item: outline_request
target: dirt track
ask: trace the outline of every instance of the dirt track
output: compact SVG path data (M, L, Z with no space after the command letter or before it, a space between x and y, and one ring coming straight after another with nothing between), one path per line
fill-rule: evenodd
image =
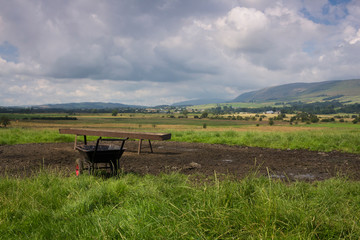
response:
M339 173L344 174L355 180L360 180L360 155L335 152L326 153L301 150L281 150L261 148L246 147L192 143L168 142L153 142L154 153L150 154L148 149L144 149L141 155L137 155L138 142L130 141L125 143L126 151L121 159L121 166L126 173L145 174L158 174L162 172L176 171L187 174L199 173L204 176L214 176L215 170L217 175L230 174L240 179L247 175L257 165L260 174L268 175L267 168L271 177L283 179L312 181L328 179L335 176ZM48 144L27 144L8 146L0 146L0 175L6 173L12 176L27 176L40 169L43 165L50 168L55 168L73 174L75 159L79 157L79 153L73 150L73 143L52 143Z

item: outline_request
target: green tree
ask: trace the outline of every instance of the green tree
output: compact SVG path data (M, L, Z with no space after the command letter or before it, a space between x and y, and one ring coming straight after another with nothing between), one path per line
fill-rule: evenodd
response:
M201 118L207 118L208 116L208 112L204 111L206 112L204 112L201 114Z
M112 112L112 116L117 116L118 114L118 110L114 109Z
M6 127L11 124L10 118L9 118L6 116L1 116L0 120L0 124L4 127Z
M181 112L186 118L188 114L189 113L187 109L185 109Z

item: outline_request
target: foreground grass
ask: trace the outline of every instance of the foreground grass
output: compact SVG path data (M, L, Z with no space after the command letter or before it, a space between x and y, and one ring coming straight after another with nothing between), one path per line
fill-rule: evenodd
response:
M87 176L77 177L64 177L60 175L43 172L33 177L24 179L4 178L0 179L0 235L2 239L174 239L301 239L360 239L360 183L338 178L312 184L302 182L284 183L266 178L251 176L240 181L225 180L220 182L215 179L212 183L198 184L189 183L187 175L174 174L157 176L146 176L124 175L117 179L104 179Z

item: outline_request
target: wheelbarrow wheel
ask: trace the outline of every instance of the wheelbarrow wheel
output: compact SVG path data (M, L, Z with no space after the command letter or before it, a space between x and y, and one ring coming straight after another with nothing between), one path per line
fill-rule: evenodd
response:
M76 167L75 165L76 176L78 176L82 174L84 169L84 163L82 159L78 158L77 160L76 158Z

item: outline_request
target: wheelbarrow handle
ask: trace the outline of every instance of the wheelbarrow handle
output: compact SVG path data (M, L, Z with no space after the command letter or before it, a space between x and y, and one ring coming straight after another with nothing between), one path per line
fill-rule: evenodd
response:
M99 143L101 141L102 137L99 137L97 140L94 153L93 152L92 158L92 162L96 161L95 160L95 156L98 149Z
M128 137L123 139L104 139L101 137L100 136L97 140L94 153L92 157L92 161L94 162L96 153L97 152L100 141L122 141L121 147L120 149L122 150L124 146L125 142L125 141L129 139Z
M125 142L125 141L129 139L129 137L121 139L104 139L101 137L100 136L97 142L97 145L98 147L98 143L101 139L101 141L122 141L121 148L119 149L123 149ZM96 152L97 148L96 146L96 150L95 150Z

